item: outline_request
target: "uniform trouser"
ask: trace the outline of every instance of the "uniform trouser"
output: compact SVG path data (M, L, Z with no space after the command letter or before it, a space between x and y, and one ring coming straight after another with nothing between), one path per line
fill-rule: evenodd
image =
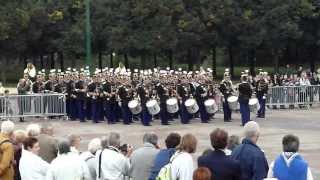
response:
M144 126L149 126L152 119L152 115L150 115L146 107L142 107L142 112L140 113L141 121Z
M85 107L84 109L85 100L81 99L77 99L76 102L78 118L80 119L80 122L84 122L85 120Z
M165 125L168 124L169 114L167 111L167 108L165 103L161 103L160 106L160 114L161 124Z
M128 103L122 103L121 107L121 111L124 125L125 124L129 124L132 123L132 115L128 106Z
M240 105L240 109L242 124L243 126L248 122L250 121L250 113L249 104L249 100L239 100Z
M78 114L77 101L75 98L71 98L70 101L70 111L71 117L70 115L71 120L74 120L78 118Z
M71 117L71 102L70 98L67 98L66 101L66 112L68 117Z
M260 107L257 114L258 117L265 117L265 109L266 99L262 96L257 96L259 103Z
M90 103L91 107L91 112L92 116L91 116L94 123L98 123L99 121L99 110L98 101L96 100L91 100L91 105Z
M92 109L92 102L93 100L88 98L86 102L86 104L85 115L87 119L92 119L93 118Z
M182 125L183 124L187 124L189 123L191 118L192 118L192 116L187 110L185 104L186 99L183 99L181 104L180 105L179 111L181 120Z
M223 103L223 107L224 117L224 121L228 121L231 120L231 116L232 112L226 99L225 99Z

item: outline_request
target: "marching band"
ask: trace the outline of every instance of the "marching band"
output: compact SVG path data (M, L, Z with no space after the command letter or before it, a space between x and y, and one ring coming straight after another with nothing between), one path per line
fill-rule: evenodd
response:
M78 120L83 123L90 119L95 123L101 122L105 120L110 124L117 123L122 119L123 124L130 124L139 119L144 126L149 126L154 119L159 118L162 125L169 125L172 120L179 117L182 124L188 124L194 117L199 117L202 123L208 123L219 109L220 102L222 102L224 117L224 121L229 122L232 120L232 111L239 110L238 101L240 104L240 112L243 125L250 120L250 112L257 112L257 118L265 118L265 97L268 91L267 72L261 72L257 78L256 82L250 82L249 74L247 71L242 74L241 81L238 85L234 86L231 80L229 71L227 68L224 74L224 78L220 84L215 84L212 75L212 71L209 67L206 71L202 68L198 71L184 71L180 68L176 71L169 69L161 70L157 68L145 70L132 70L123 68L125 67L97 69L91 77L89 67L78 70L69 68L64 73L60 70L50 70L47 82L45 70L39 71L33 82L29 82L28 78L30 75L26 71L24 79L19 86L30 86L30 88L19 88L26 89L32 93L66 93L66 100L67 114L71 120ZM256 97L252 98L253 91L256 91Z

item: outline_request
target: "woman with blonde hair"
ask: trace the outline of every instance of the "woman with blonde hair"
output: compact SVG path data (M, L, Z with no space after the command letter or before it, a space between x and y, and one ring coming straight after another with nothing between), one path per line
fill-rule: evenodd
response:
M171 171L172 180L192 180L193 178L194 165L192 156L191 154L195 153L197 145L197 140L195 136L191 134L187 134L182 137L181 142L177 150L177 151L172 157L170 161L172 162Z

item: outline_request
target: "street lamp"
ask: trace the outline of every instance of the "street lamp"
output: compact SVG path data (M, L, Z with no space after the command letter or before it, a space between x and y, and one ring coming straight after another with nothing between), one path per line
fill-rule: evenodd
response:
M85 10L86 8L85 15L85 25L86 23L85 30L85 47L86 55L85 62L86 66L92 67L91 66L91 34L91 30L90 13L90 0L85 0Z

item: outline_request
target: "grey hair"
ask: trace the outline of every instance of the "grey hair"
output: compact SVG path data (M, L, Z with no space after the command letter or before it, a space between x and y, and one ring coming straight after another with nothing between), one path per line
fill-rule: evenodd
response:
M93 154L95 154L97 150L101 149L101 140L99 138L95 138L91 140L88 145L88 151L89 151Z
M43 123L41 125L41 131L43 132L48 130L52 130L53 129L53 125L51 123L47 122Z
M284 152L298 152L299 150L299 143L300 145L299 138L297 136L289 134L289 135L284 136L282 141L283 149Z
M102 149L104 149L108 148L108 144L109 146L108 141L108 137L107 136L103 136L101 139L101 145Z
M154 133L145 133L143 137L143 143L150 143L154 145L157 145L158 141L158 136Z
M260 128L258 123L254 121L249 121L251 122L246 123L244 127L244 134L246 138L252 138L258 136L260 133Z
M73 134L68 137L69 143L72 147L76 141L76 140L80 138L81 139L80 135Z
M3 122L2 121L1 128L1 133L8 134L9 134L13 133L15 126L15 125L12 121L8 120Z
M120 145L120 134L115 132L111 132L109 136L109 144L110 146L119 147Z
M70 142L66 140L61 140L58 144L57 149L58 147L58 151L60 155L62 154L66 154L70 152L71 151L70 148Z
M27 133L28 136L31 137L35 137L39 135L41 130L41 126L40 128L39 124L32 124L28 125L26 129Z

